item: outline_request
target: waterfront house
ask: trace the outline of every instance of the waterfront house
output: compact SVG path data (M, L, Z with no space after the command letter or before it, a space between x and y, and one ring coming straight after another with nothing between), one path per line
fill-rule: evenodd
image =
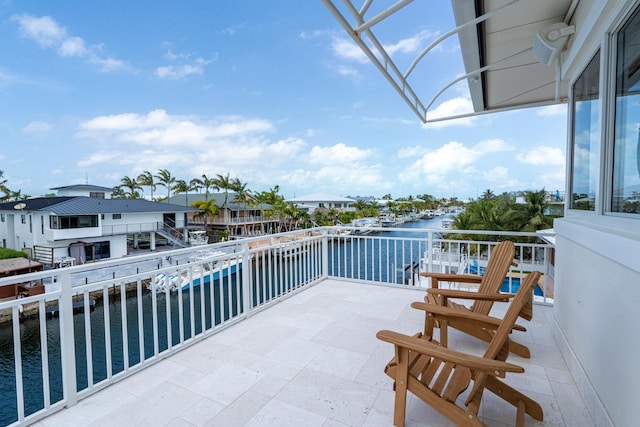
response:
M251 195L247 194L244 201L239 200L236 192L223 193L209 193L208 200L214 200L214 204L219 208L219 214L206 220L209 228L218 234L228 231L230 235L243 236L263 234L278 230L280 218L271 205L260 203ZM183 206L192 206L194 202L201 200L205 201L206 195L198 193L178 194L170 197L168 202ZM203 227L205 223L204 217L194 216L195 212L190 212L187 218L188 223L194 226Z
M298 209L307 211L311 215L316 209L323 208L329 209L334 208L343 211L353 211L356 209L352 206L356 201L355 199L333 195L331 194L319 192L285 200L288 202L294 203Z
M458 29L451 33L459 38L466 74L460 77L451 76L452 83L466 79L474 111L465 116L528 107L568 103L568 121L565 202L564 218L555 221L556 240L555 295L553 315L554 332L597 425L629 426L638 424L633 411L640 388L640 375L637 365L640 343L636 326L640 288L640 205L634 198L640 188L640 152L638 148L638 135L640 68L640 0L579 0L477 1L451 0ZM416 3L397 2L397 6L356 18L358 7L340 9L337 1L321 0L423 123L433 119L431 112L443 98L430 103L437 93L416 93L411 83L430 78L416 68L412 74L397 66L382 44L370 44L369 40L383 40L385 45L392 45L393 34L376 37L379 22L401 19ZM429 61L428 53L415 61Z
M26 251L36 260L51 267L63 266L125 256L134 247L142 246L143 241L153 251L156 247L156 234L163 235L163 241L175 240L175 230L186 227L186 215L195 209L181 206L138 199L111 199L111 189L97 186L80 185L54 188L59 191L58 196L29 198L24 200L0 203L0 239L3 247Z

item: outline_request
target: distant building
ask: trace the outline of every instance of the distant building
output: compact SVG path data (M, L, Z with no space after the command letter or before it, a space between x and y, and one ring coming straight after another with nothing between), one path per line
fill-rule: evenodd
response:
M224 231L236 236L247 236L263 234L277 231L280 223L280 217L274 212L271 205L259 203L253 196L247 194L247 199L243 201L238 200L238 196L236 192L223 193L209 193L208 200L215 200L214 204L220 209L220 214L206 220L209 229ZM194 202L205 199L205 194L198 193L190 194L177 194L170 197L169 202L177 205L192 206ZM194 216L196 210L189 214L187 220L189 225L202 227L205 223L205 218Z
M111 199L112 189L96 186L80 185L54 188L65 196L31 198L18 201L0 203L0 242L3 247L30 252L33 259L49 266L59 266L64 263L73 264L109 258L116 258L128 255L128 238L134 248L144 238L151 249L155 249L156 234L164 236L168 240L174 240L178 229L184 229L187 225L187 215L193 208L138 199Z
M56 190L58 196L84 196L99 199L110 199L114 189L108 187L104 187L86 184L78 184L74 185L57 187L50 188L50 190Z
M317 209L322 208L326 208L328 209L333 208L344 211L352 211L356 209L352 205L357 201L353 199L345 197L338 196L326 193L314 193L311 194L286 200L288 202L294 203L298 209L307 211L310 215Z

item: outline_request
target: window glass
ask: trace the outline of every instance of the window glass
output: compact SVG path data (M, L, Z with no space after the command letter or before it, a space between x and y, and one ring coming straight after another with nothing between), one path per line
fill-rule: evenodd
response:
M79 216L52 216L50 219L50 227L53 229L60 229L85 228L98 227L98 215L81 215Z
M573 145L572 160L571 190L572 198L568 201L571 209L586 210L594 211L595 207L599 163L600 141L600 98L599 81L600 53L598 52L590 62L582 74L575 83L573 87L573 100L574 122L572 138Z
M640 11L636 10L617 36L616 87L615 120L615 134L613 156L613 166L611 211L625 213L640 214L640 44Z

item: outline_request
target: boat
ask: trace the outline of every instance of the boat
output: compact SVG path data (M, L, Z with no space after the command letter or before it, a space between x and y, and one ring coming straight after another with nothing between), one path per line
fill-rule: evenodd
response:
M169 274L161 272L155 275L153 282L148 285L148 290L154 290L161 293L166 292L167 288L171 291L177 291L178 289L187 290L192 286L197 287L203 284L209 284L211 280L219 280L237 272L242 268L242 262L240 258L224 259L219 258L223 256L228 256L228 254L222 251L215 250L213 251L203 251L197 253L189 259L189 263L184 268Z
M443 218L441 221L441 228L446 229L451 229L453 225L453 219L449 218Z
M189 244L192 246L200 246L208 244L208 238L207 234L205 230L198 230L196 231L190 231L188 235L189 237Z
M396 220L394 216L392 215L384 215L380 217L380 224L384 227L392 227L396 224Z
M362 218L353 220L351 225L354 227L352 234L358 234L363 235L368 234L372 232L374 227L378 225L378 220L373 218Z

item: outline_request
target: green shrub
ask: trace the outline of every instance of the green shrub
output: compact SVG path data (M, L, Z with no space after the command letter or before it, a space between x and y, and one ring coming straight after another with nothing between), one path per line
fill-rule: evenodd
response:
M28 258L28 256L25 252L17 251L16 251L12 249L4 248L0 248L0 259L8 259L21 257L24 258Z

